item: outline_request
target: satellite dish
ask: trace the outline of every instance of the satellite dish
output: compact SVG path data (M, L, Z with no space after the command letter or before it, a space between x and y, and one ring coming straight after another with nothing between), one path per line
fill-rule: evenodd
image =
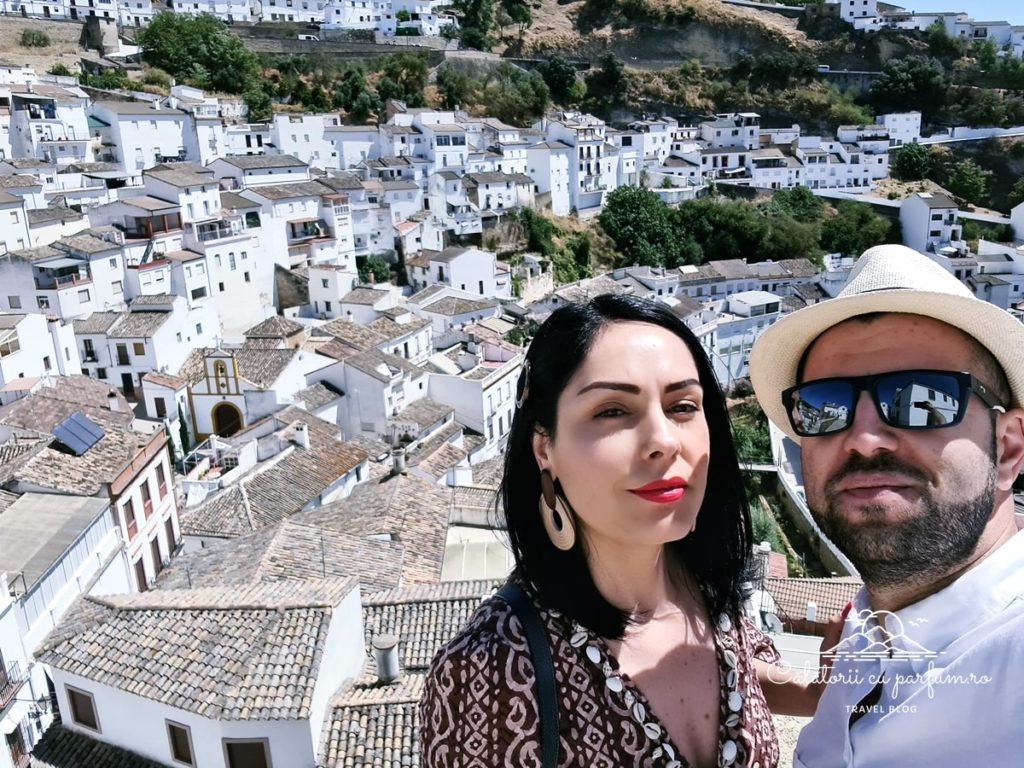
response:
M764 623L770 633L775 634L781 634L784 630L782 622L776 614L768 612L764 616Z

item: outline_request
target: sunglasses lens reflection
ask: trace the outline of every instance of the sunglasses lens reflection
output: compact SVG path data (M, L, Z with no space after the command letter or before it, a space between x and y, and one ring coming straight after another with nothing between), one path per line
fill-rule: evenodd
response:
M956 423L963 395L959 378L951 374L939 372L905 371L876 376L869 388L870 394L884 421L892 427L924 429L944 427ZM808 383L793 392L790 399L790 417L797 433L804 436L826 435L846 429L852 421L857 399L867 382L862 378L843 379L839 378Z

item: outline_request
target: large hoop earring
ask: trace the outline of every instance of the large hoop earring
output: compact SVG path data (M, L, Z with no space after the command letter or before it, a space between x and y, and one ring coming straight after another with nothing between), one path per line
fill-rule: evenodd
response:
M541 495L539 501L539 512L546 532L553 545L560 550L567 551L573 548L576 540L576 532L574 522L565 500L555 491L554 482L550 472L546 469L541 471L540 479L541 489Z

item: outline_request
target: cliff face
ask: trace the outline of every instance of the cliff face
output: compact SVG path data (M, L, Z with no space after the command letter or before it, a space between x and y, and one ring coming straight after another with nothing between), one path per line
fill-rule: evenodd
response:
M695 57L707 66L729 66L741 51L754 54L785 49L813 52L819 45L798 29L798 20L766 11L729 5L716 0L539 0L534 5L532 27L524 33L521 49L526 56L558 53L575 58L593 58L610 49L629 66L639 68L664 68Z

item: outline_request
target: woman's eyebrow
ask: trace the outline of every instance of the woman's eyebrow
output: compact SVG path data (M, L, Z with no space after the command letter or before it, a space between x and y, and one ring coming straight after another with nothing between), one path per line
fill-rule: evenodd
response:
M639 394L641 390L639 386L623 382L597 381L586 385L577 392L577 396L596 389L606 389L614 391L620 391L632 394ZM690 378L668 384L665 388L665 392L672 392L695 385L700 386L699 380Z

